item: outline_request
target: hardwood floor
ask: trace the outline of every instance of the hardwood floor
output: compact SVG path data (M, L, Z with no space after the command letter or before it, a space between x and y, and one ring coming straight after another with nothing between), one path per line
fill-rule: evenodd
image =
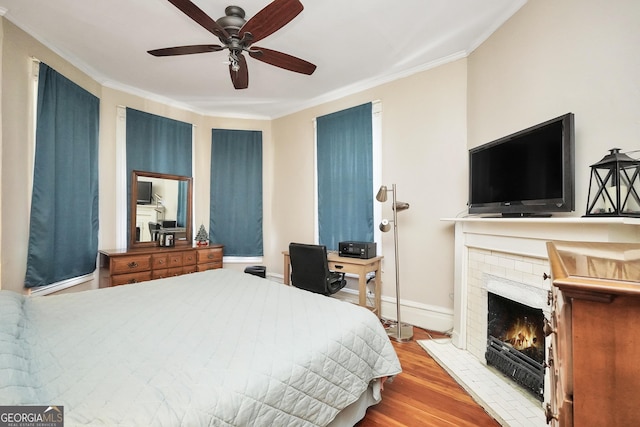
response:
M439 334L425 331L419 328L414 328L414 338L411 342L399 343L392 341L401 363L403 372L385 385L381 403L369 408L364 419L358 423L356 427L372 427L413 426L499 427L499 423L486 413L455 380L428 355L415 340L428 339L430 334L435 338L444 337Z

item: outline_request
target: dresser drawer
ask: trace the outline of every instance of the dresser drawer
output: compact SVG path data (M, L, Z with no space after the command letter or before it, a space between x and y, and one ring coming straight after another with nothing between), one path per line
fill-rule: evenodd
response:
M145 272L122 274L115 275L111 277L111 286L117 286L121 285L137 283L151 280L151 274L150 270Z
M183 252L183 258L182 260L183 266L194 266L196 263L196 255L195 251L190 251L188 252Z
M197 251L197 264L213 263L222 262L223 252L221 248L211 248L209 249L201 249Z
M152 265L154 270L165 269L169 267L169 258L167 254L153 254L152 257Z
M209 270L214 269L222 268L222 261L213 263L198 264L197 267L197 271L200 272Z
M193 265L186 265L182 267L183 274L187 274L192 273L197 271L197 267L194 263Z
M183 274L183 268L181 267L173 267L175 268L170 268L168 271L168 276L171 277L175 276L179 276Z
M168 269L164 268L165 269L154 269L152 273L152 279L160 279L164 278L169 277Z
M183 253L173 253L168 255L168 264L169 268L171 268L182 267L183 263Z
M143 271L147 271L151 269L151 255L135 255L137 256L115 257L111 258L111 274L116 275L114 274L130 273Z

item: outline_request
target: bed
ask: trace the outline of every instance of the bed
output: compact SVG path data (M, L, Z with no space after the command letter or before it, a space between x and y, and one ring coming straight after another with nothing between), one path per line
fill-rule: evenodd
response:
M132 285L45 297L30 297L0 289L0 405L64 405L65 425L262 426L351 426L364 415L366 408L381 399L380 389L383 379L400 373L401 368L395 352L376 316L365 308L229 269L220 269Z

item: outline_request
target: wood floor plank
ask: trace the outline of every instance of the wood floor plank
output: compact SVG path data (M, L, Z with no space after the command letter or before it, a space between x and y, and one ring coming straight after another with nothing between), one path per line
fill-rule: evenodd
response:
M499 423L486 413L456 381L441 367L428 354L416 341L421 339L442 338L442 334L414 328L414 340L403 343L392 342L400 360L403 372L391 381L386 383L382 394L383 400L379 404L369 408L364 419L358 423L356 427L400 427L404 426L457 427L499 427Z

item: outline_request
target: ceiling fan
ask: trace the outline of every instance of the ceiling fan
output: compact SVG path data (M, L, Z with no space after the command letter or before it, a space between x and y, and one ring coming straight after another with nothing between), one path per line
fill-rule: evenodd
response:
M189 45L151 50L147 52L156 57L194 54L220 51L225 49L229 49L229 67L231 79L235 89L244 89L248 87L248 73L247 64L243 52L247 52L249 56L260 61L288 70L308 75L312 74L316 68L314 64L293 56L281 52L251 45L280 29L292 20L304 9L299 0L275 0L247 21L245 17L245 11L237 6L228 6L225 10L225 16L215 20L210 17L190 0L167 0L193 20L218 38L222 44Z

